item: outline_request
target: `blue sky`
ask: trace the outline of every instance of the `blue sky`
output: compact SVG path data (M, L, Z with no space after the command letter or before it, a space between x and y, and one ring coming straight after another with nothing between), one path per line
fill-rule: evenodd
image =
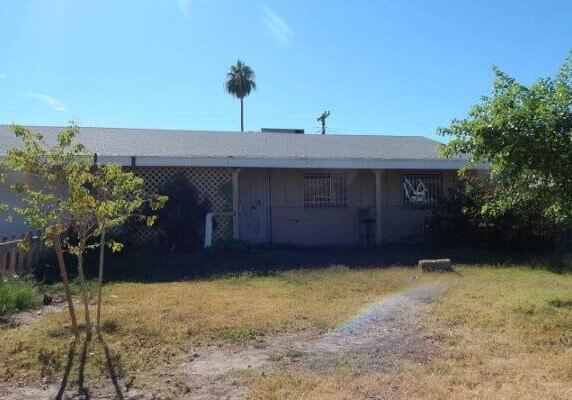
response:
M329 128L330 133L370 133L411 134L435 137L435 129L456 117L462 117L481 95L489 93L493 63L525 83L554 72L572 48L572 0L439 1L433 0L327 1L145 0L0 0L0 123L61 125L73 120L84 126L101 126L214 130L237 130L239 126L239 102L224 92L223 82L228 66L239 58L250 64L257 74L258 90L245 100L245 130L258 130L262 127L304 128L312 134L318 131L317 115L330 109Z

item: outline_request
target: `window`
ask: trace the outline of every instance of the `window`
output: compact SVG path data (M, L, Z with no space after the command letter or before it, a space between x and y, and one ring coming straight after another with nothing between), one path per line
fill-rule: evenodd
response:
M310 208L347 207L348 187L348 181L347 174L334 172L309 172L304 174L304 207Z
M434 203L441 197L442 187L442 176L439 174L408 174L403 177L404 202L406 205L417 206L426 206Z

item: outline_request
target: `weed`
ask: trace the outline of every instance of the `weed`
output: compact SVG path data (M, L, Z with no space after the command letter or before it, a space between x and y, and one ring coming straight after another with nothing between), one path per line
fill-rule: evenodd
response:
M32 280L16 278L4 279L0 278L0 315L35 307L38 303L38 293L36 284Z
M61 369L61 359L59 355L54 351L43 348L39 351L37 359L40 366L40 374L42 378L50 378L57 372Z
M239 328L234 328L229 334L228 336L231 341L238 343L244 343L253 338L253 335L250 329L246 327L237 327Z

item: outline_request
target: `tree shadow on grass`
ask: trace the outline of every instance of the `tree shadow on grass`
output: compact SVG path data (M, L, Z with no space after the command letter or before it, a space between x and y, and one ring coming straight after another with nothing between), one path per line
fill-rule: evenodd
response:
M77 344L76 340L72 340L68 353L67 360L63 375L61 381L59 389L55 398L56 400L60 400L63 398L65 391L70 375L72 369L75 356L76 348Z
M124 398L120 385L115 363L114 362L115 358L111 354L109 348L101 335L99 335L98 338L101 345L104 351L106 361L106 365L107 371L114 387L116 394L118 400L123 400Z
M85 371L88 360L89 350L93 341L91 336L87 335L83 340L78 362L77 391L73 391L73 393L66 396L66 391L70 382L70 376L74 366L74 362L76 358L77 340L72 341L68 351L67 360L60 383L58 391L55 397L56 400L69 399L88 400L92 398L92 394L86 385L85 378ZM105 359L105 367L107 374L110 378L114 388L116 399L120 400L124 400L124 395L120 383L118 372L119 368L117 358L113 356L107 344L101 335L97 335L96 343L100 345Z
M85 387L85 367L87 360L88 349L92 339L91 335L87 335L83 343L79 361L78 378L78 393L80 396L80 398L86 399L90 399L89 389Z

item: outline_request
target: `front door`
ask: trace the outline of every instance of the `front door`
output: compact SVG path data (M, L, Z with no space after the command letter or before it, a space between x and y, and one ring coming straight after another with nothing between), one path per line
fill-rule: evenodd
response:
M268 171L264 169L248 169L240 171L239 178L239 187L240 194L239 198L240 210L239 220L240 228L240 239L254 243L263 243L268 241Z

